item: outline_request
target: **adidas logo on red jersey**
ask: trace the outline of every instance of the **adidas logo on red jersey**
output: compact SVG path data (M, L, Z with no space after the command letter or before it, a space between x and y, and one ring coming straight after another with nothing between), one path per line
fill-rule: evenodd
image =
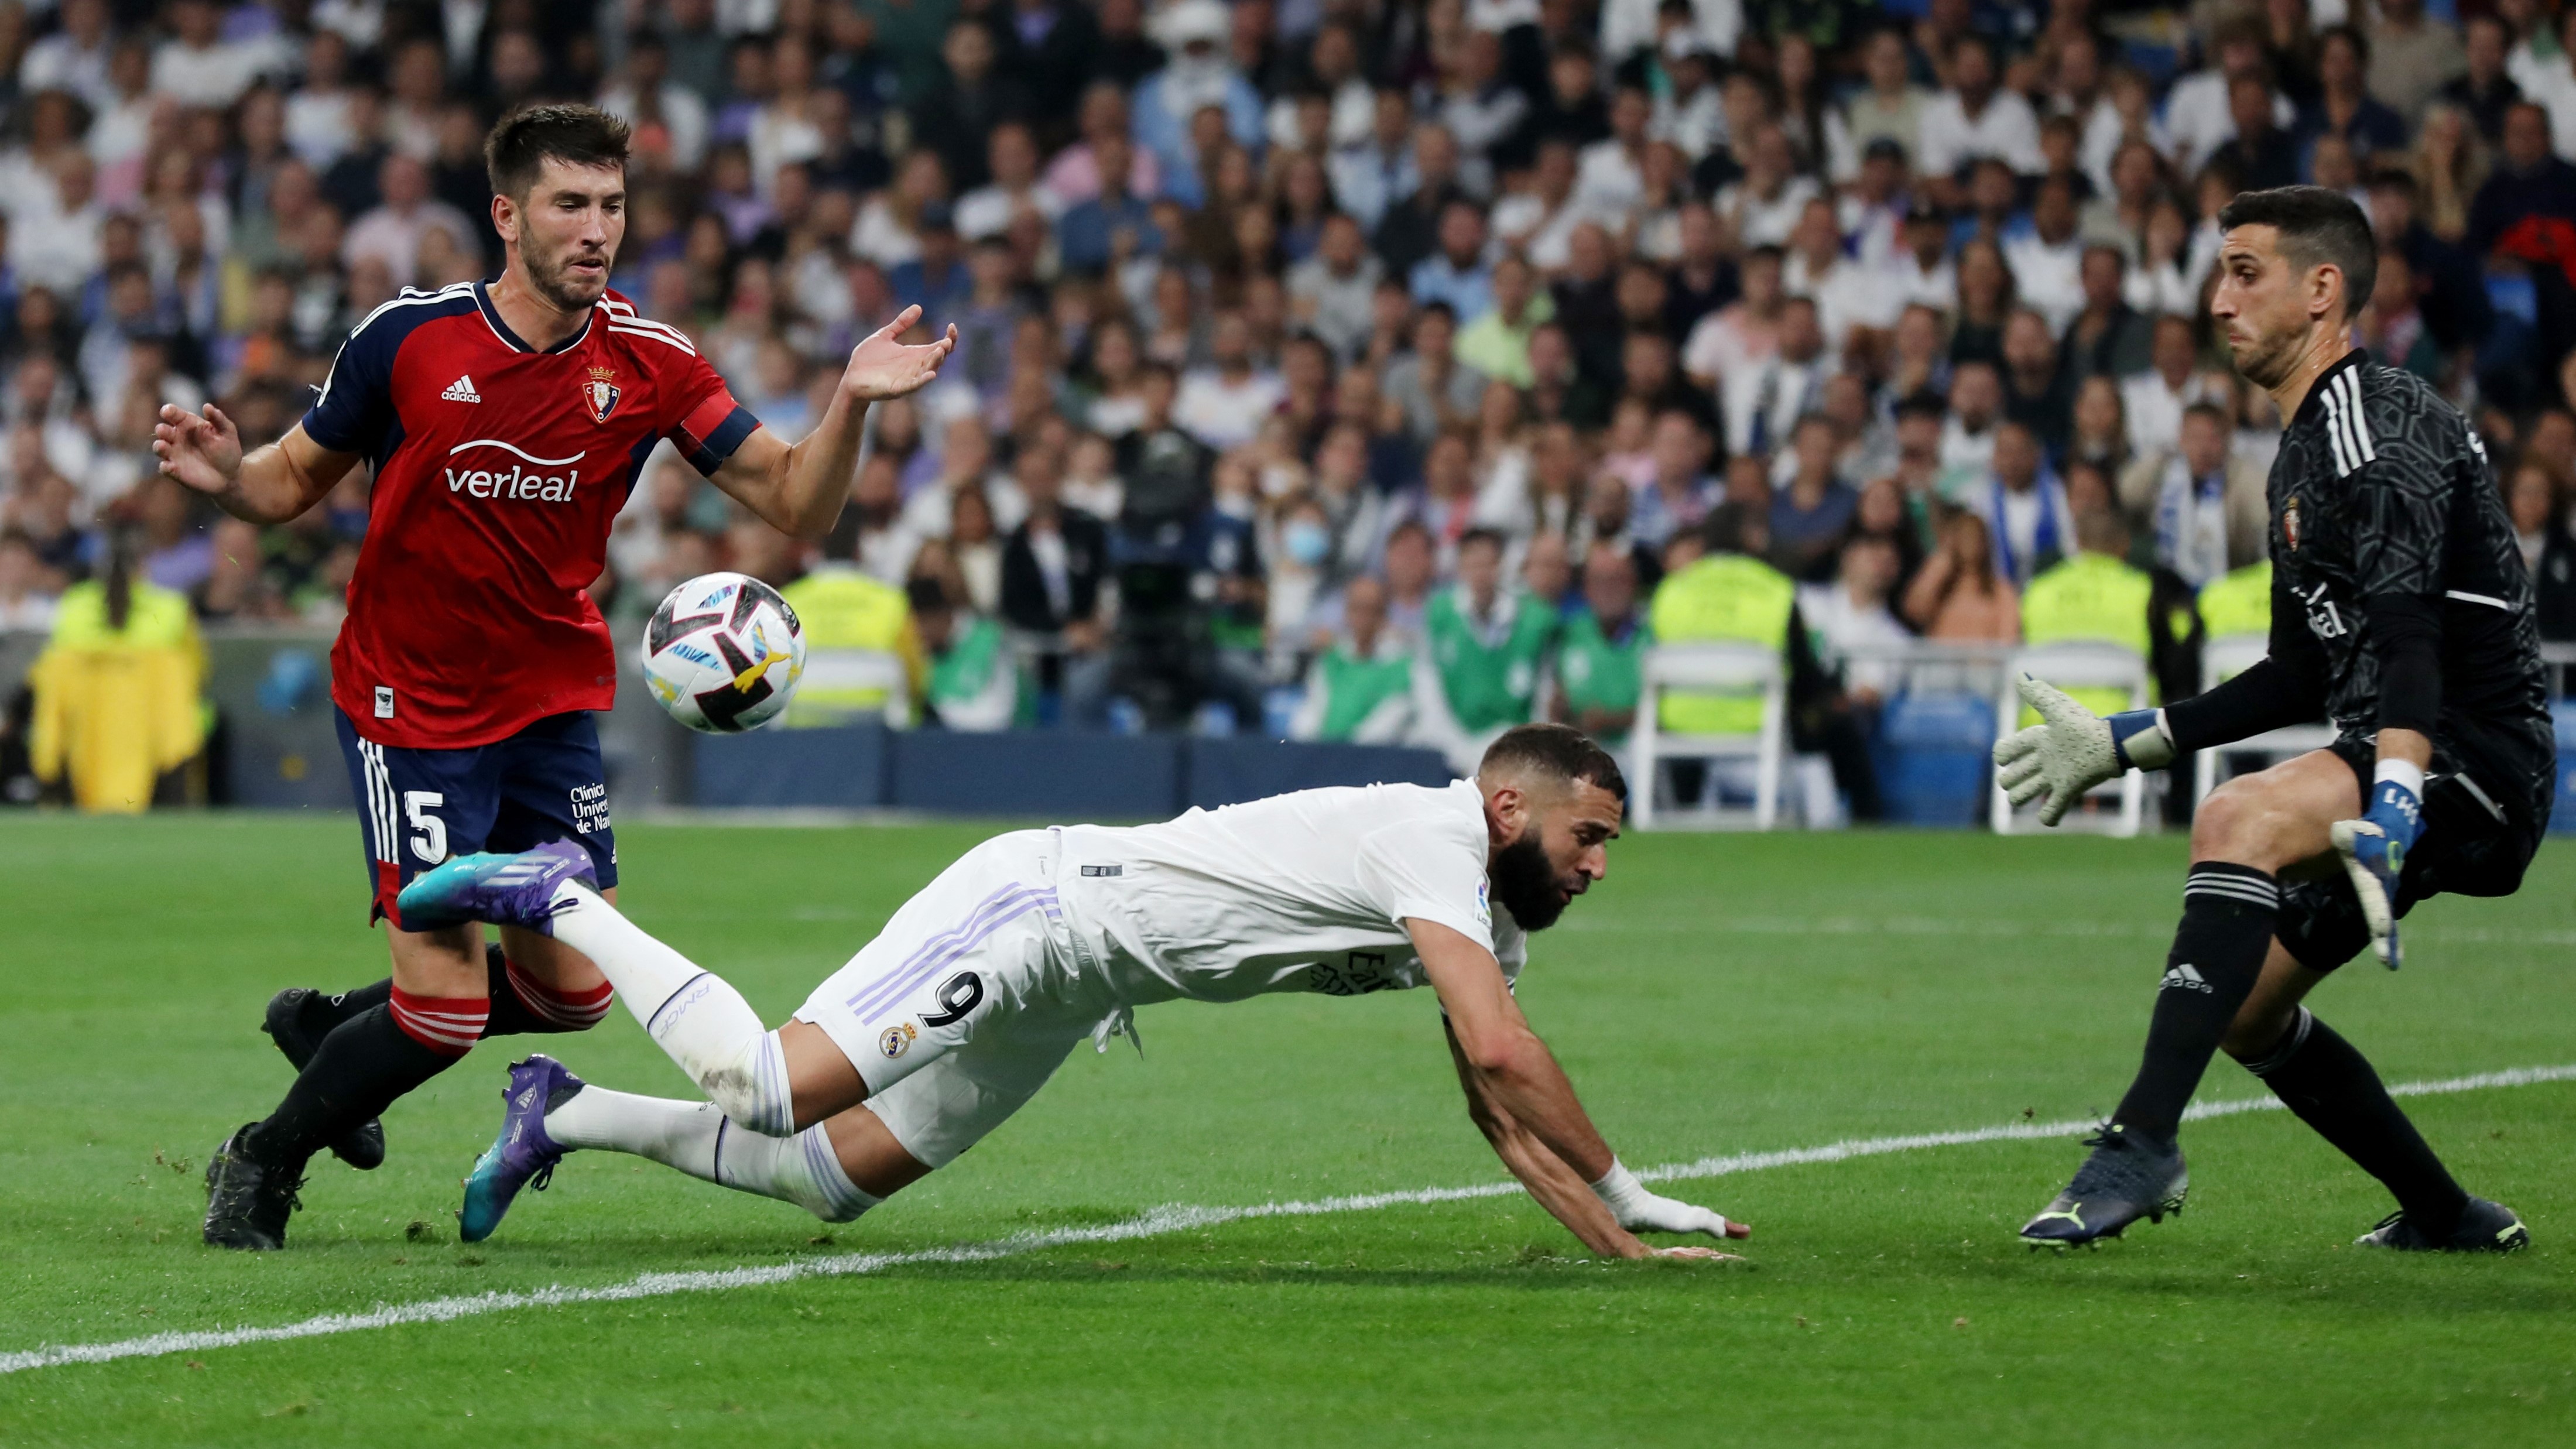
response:
M479 403L481 399L468 375L460 375L441 395L442 399L472 403Z

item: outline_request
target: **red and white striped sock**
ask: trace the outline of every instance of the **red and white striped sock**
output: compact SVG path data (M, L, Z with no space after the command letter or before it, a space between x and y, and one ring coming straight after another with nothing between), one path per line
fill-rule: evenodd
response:
M505 961L506 979L514 995L529 1013L561 1031L585 1031L598 1024L608 1014L614 999L614 988L605 981L586 991L568 992L551 987L524 971L515 961Z
M411 994L396 984L392 989L389 1004L394 1022L403 1032L431 1052L452 1058L464 1056L482 1035L489 1016L489 998L438 998Z

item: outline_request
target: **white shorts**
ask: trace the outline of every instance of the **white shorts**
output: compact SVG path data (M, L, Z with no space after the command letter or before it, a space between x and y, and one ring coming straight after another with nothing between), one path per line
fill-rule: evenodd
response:
M879 935L814 991L794 1017L821 1027L851 1060L869 1088L866 1102L911 1156L933 1168L943 1167L1003 1122L1038 1091L1067 1056L1117 1005L1103 994L1098 971L1082 971L1057 891L1058 832L1044 830L1007 833L973 848L902 906Z

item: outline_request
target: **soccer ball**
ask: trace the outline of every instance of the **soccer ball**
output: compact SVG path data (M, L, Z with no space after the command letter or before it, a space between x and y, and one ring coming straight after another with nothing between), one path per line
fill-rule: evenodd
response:
M775 588L740 573L715 572L680 583L662 602L649 621L641 649L645 682L662 707L683 726L705 733L735 733L757 728L783 712L806 665L807 647L797 615Z

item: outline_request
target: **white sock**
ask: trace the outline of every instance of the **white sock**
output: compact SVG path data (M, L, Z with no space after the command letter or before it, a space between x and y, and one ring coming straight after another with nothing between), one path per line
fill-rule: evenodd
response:
M554 898L569 903L552 921L555 938L592 959L648 1033L694 1082L740 1126L766 1136L782 1138L794 1135L793 1106L780 1043L736 989L643 931L587 886L567 881Z
M619 1151L649 1158L707 1182L796 1204L827 1222L850 1222L881 1201L850 1183L820 1123L789 1139L746 1131L711 1102L686 1102L632 1095L589 1085L546 1115L546 1133L563 1147Z

